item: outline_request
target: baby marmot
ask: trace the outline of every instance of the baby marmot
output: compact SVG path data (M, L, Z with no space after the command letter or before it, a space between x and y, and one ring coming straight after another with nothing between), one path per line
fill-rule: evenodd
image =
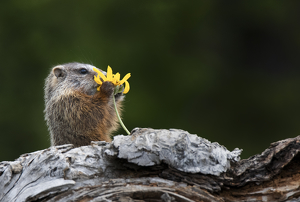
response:
M111 142L110 134L117 129L118 121L113 105L114 85L109 82L104 82L101 86L99 91L97 91L98 84L94 81L94 75L98 74L92 70L94 66L87 64L73 63L66 64L55 66L51 71L45 82L45 119L49 128L52 146L66 144L72 144L77 147L85 145L89 145L91 141L104 141ZM124 97L122 93L118 93L115 97L119 112L121 108L121 103ZM105 71L100 70L105 74Z

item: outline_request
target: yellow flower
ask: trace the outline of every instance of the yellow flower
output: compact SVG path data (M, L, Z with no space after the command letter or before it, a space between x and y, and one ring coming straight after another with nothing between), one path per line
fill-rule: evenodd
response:
M95 68L93 68L94 71L98 73L98 75L96 76L94 76L94 80L100 85L97 89L99 91L100 91L100 87L102 84L102 83L106 81L108 81L112 83L116 86L120 86L124 83L125 83L124 94L128 93L130 88L129 82L127 81L130 77L131 75L130 73L126 74L122 80L120 80L120 75L119 73L113 74L110 66L108 66L107 71L107 75L105 76L102 72ZM100 78L104 79L103 80L103 82L101 80Z

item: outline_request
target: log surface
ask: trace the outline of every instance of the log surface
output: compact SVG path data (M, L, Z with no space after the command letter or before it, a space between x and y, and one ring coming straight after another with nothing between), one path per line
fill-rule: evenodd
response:
M62 145L23 155L14 161L0 163L0 201L109 201L296 201L300 200L300 169L299 162L300 136L272 143L262 154L253 156L247 159L239 160L241 149L236 149L230 152L225 147L184 131L175 129L165 130L157 130L146 128L138 128L133 130L131 136L115 135L113 143L99 142L92 142L91 145L75 148L71 145Z

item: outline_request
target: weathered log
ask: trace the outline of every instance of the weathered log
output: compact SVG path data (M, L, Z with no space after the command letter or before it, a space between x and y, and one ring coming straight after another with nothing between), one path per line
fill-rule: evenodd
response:
M284 140L274 143L261 154L239 161L241 150L236 149L231 152L217 143L212 143L205 139L192 135L185 131L172 129L166 130L140 129L138 128L133 130L130 136L116 135L112 143L100 142L92 142L91 145L75 148L71 145L62 145L23 155L14 161L0 163L0 201L148 201L295 201L300 200L300 192L299 188L300 180L299 152L300 146L300 136Z

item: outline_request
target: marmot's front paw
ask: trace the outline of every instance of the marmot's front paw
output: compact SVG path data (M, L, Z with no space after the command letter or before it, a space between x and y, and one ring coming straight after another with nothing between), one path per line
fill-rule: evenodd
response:
M112 95L114 91L114 86L115 88L114 84L108 81L104 82L103 82L100 88L100 92L107 95L108 97Z

